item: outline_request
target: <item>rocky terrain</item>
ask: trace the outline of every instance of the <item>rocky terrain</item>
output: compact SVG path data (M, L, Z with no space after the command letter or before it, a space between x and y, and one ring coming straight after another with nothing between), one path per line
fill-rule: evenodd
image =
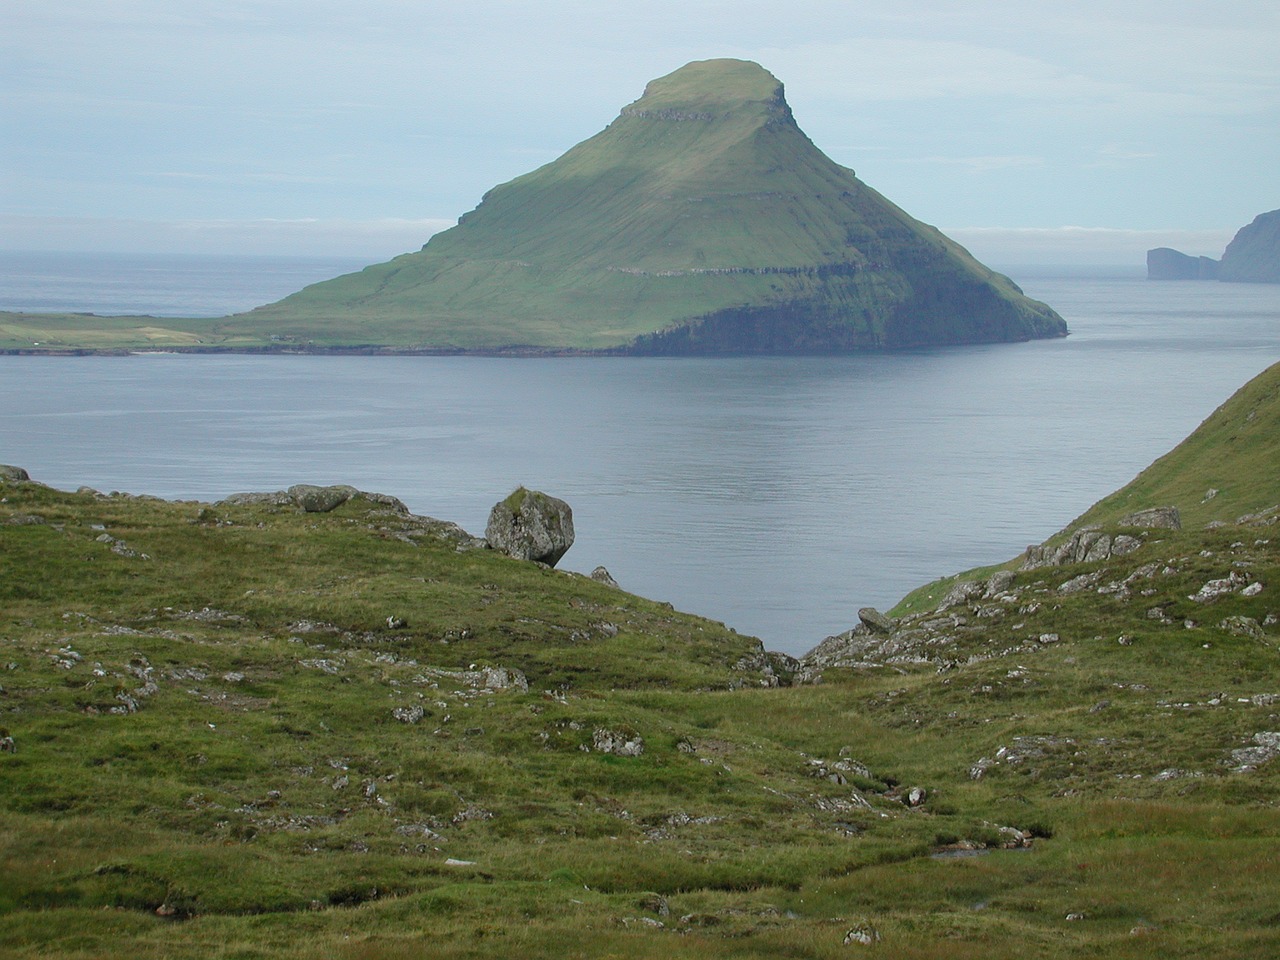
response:
M1265 957L1279 950L1280 839L1280 478L1280 365L1243 387L1178 448L1052 538L1004 564L922 586L891 611L861 610L858 624L796 661L724 626L627 593L602 568L590 577L554 570L541 547L526 560L444 521L413 515L394 497L314 484L199 503L50 488L7 466L0 475L0 950L13 957L395 957L415 956L842 957L865 950L896 957ZM495 503L496 529L515 526L568 540L568 506L534 490Z

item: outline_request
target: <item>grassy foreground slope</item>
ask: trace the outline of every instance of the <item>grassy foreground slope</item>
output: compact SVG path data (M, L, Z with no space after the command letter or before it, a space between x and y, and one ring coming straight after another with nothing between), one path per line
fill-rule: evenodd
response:
M1268 471L1223 524L1148 531L1126 555L1011 572L935 604L939 609L844 639L845 656L788 663L728 629L582 577L499 557L450 525L409 516L387 497L357 496L330 513L303 513L287 496L206 505L62 491L15 479L0 484L0 952L17 957L843 957L870 941L878 957L1270 957L1280 952L1280 598L1280 507L1280 479ZM1210 460L1240 478L1275 435L1275 368L1227 404L1227 428L1198 458L1170 461L1163 483ZM767 686L795 670L804 685Z
M786 353L1013 340L1066 335L1066 325L1049 307L1024 297L1012 281L985 268L956 243L904 213L818 150L795 123L778 80L757 64L735 59L695 62L653 82L613 123L554 162L494 189L456 227L433 237L424 249L306 289L284 300L220 323L220 331L274 337L278 342L493 351L525 349L620 350L644 353Z

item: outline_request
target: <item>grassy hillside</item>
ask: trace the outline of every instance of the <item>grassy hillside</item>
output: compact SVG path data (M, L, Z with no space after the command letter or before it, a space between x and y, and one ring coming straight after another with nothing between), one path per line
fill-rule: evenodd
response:
M1103 499L1046 542L1051 545L1063 543L1082 528L1096 526L1111 534L1120 532L1118 522L1127 515L1157 507L1176 507L1183 529L1197 531L1280 505L1280 378L1280 363L1264 371L1229 398L1184 441L1152 464L1127 485ZM1016 569L1024 561L1021 556L999 565L964 572L915 589L892 612L899 614L926 611L956 583L986 577L999 568Z
M756 64L733 60L696 62L654 82L611 125L550 164L493 189L455 228L434 236L422 250L319 285L218 325L220 330L296 343L365 344L486 350L522 347L585 349L627 348L643 336L642 352L787 352L1020 339L1065 335L1065 324L1048 308L1024 297L1011 281L988 270L939 232L912 219L819 151L796 125L777 79Z
M13 478L0 483L0 952L13 957L701 957L844 957L867 941L887 957L1264 957L1280 951L1280 683L1276 678L1280 512L1149 534L1125 556L1006 574L930 613L840 640L842 653L796 666L727 628L585 578L498 556L450 524L409 516L393 499L361 494L329 513L305 513L286 495L207 505L59 491ZM1194 436L1201 452L1167 468L1154 490L1163 495L1179 471L1219 468L1240 479L1275 448L1274 369L1222 408L1221 432ZM1272 472L1234 502L1251 508L1271 491ZM797 668L804 685L773 686Z

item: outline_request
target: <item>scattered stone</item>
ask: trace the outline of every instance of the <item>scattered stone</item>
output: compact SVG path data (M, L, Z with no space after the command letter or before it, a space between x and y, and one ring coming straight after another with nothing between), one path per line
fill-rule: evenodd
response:
M13 514L6 522L10 525L20 526L29 525L42 525L48 522L43 516L32 514Z
M1201 503L1206 503L1215 498L1220 492L1217 488L1209 488L1202 499Z
M844 946L871 946L881 941L881 934L866 921L861 921L847 932L843 940Z
M1280 732L1259 732L1252 737L1253 746L1236 749L1231 752L1231 761L1235 763L1235 772L1247 772L1280 756Z
M962 581L953 584L937 607L935 612L941 612L950 607L963 603L980 596L986 591L985 581Z
M1228 577L1207 581L1195 594L1188 596L1192 601L1200 603L1210 602L1222 596L1235 592L1247 583L1248 578L1238 571L1233 571Z
M906 795L907 805L914 808L922 805L925 801L927 794L924 788L916 786L909 789Z
M422 706L416 704L408 707L401 707L393 709L392 713L394 718L401 722L408 724L417 724L423 719L425 712Z
M1062 594L1070 594L1088 589L1098 583L1102 575L1102 571L1098 570L1090 573L1082 574L1067 581L1058 588L1058 592Z
M387 628L392 630L403 629L407 627L407 622L402 618L394 616L388 616L385 621Z
M1082 912L1073 912L1067 914L1065 918L1068 921L1080 921L1087 918L1086 914Z
M1120 527L1134 527L1144 529L1164 529L1181 530L1180 514L1176 506L1167 506L1151 508L1131 513L1123 517L1117 522Z
M475 861L464 860L452 858L447 858L444 862L446 866L459 867L473 866L477 864Z
M637 735L630 735L603 728L599 728L594 731L592 745L597 752L622 756L640 756L644 750L643 739Z
M670 910L668 902L665 898L658 894L654 893L647 893L637 903L637 908L665 917L670 915Z
M1250 597L1259 595L1263 589L1263 585L1259 582L1254 582L1240 591L1241 596Z
M618 582L612 577L607 569L602 565L596 567L590 574L591 579L609 586L615 587L619 587Z
M0 736L0 753L5 753L16 754L17 750L16 744L14 738L6 733L4 736Z
M1238 615L1227 617L1219 623L1219 627L1235 636L1247 637L1260 640L1265 639L1265 634L1260 624L1253 618Z
M494 505L490 513L485 536L490 546L515 558L540 562L554 567L574 542L572 511L567 503L544 493L520 487L504 500Z

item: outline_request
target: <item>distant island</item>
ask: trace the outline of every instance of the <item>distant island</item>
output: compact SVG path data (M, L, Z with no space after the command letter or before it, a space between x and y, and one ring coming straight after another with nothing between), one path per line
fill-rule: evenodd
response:
M1204 256L1190 256L1169 248L1158 248L1147 251L1148 280L1218 280L1230 282L1280 283L1280 209L1258 215L1251 223L1240 229L1226 248L1220 261Z
M1022 341L1067 335L1066 322L1048 306L1025 296L1012 280L987 268L935 228L917 221L822 153L797 126L779 80L755 62L720 59L693 62L655 81L604 130L539 169L489 190L477 208L415 252L301 290L278 302L230 317L200 322L66 316L56 323L36 315L0 315L0 350L136 349L388 352L413 353L681 355L831 353L939 345Z

